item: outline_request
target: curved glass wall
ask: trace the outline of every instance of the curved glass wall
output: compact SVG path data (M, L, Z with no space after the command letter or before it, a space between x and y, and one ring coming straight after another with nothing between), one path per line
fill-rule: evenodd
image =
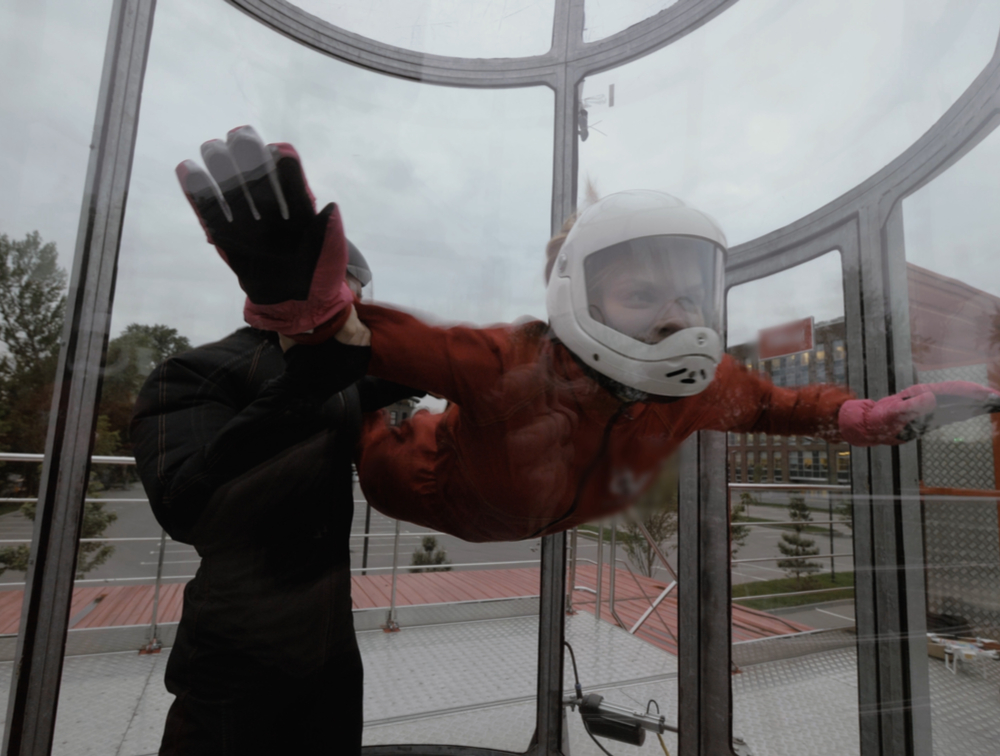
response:
M145 81L142 112L121 250L102 405L119 435L121 455L133 451L128 420L135 397L153 366L170 355L222 338L243 325L243 291L205 235L179 187L173 168L184 158L199 160L199 145L241 124L252 124L267 141L286 141L297 147L317 203L338 202L349 238L362 250L375 275L365 296L424 313L436 322L488 323L544 314L543 270L551 203L553 96L549 88L482 90L435 87L383 76L333 60L282 37L224 3L163 5L158 8ZM350 547L356 627L365 667L365 744L431 742L526 751L534 728L538 644L539 540L474 545L406 522L399 523L369 509L357 484ZM104 725L91 733L102 743L146 753L157 749L171 696L162 687L164 665L182 607L182 590L203 563L194 546L166 539L161 552L160 531L134 474L115 489L133 502L117 515L123 534L132 537L87 577L106 578L99 601L74 627L149 636L154 602L163 657L149 656L143 673L156 681L142 699L156 714L130 722L95 695L95 682L66 664L56 738L68 740L80 717ZM134 696L135 669L122 667L102 679L107 695ZM485 687L476 671L485 664L505 671ZM421 404L439 412L445 403L428 396ZM388 619L404 628L398 635L381 630ZM400 406L392 411L411 415L416 407ZM485 626L466 620L491 618Z
M479 544L371 511L356 483L350 541L354 619L366 666L365 744L459 745L522 752L529 748L538 713L556 710L559 631L575 649L563 666L563 694L575 683L634 713L658 708L668 723L715 723L666 740L671 751L730 741L725 723L733 721L736 753L993 754L998 634L997 426L982 416L891 451L726 427L729 450L703 434L687 468L637 473L598 450L587 475L600 468L615 496L651 491L637 511L583 524L569 535L567 618L558 624L559 573L539 563L542 548L562 554L559 538ZM576 156L564 145L567 97L555 62L548 89L447 89L386 76L323 57L222 3L160 3L145 81L95 443L98 454L126 457L133 451L129 416L142 380L162 358L241 328L244 296L192 217L172 170L204 141L243 123L298 147L317 199L338 201L350 236L371 262L376 282L365 294L440 321L482 325L544 315L543 251L559 194ZM799 219L877 173L936 123L994 55L1000 12L994 3L742 0L673 45L581 83L578 128L580 205L621 189L647 187L670 192L717 217L734 245ZM731 253L728 351L746 369L787 388L828 381L877 398L895 384L959 379L997 386L996 335L1000 290L992 257L998 187L991 174L1000 143L994 135L890 211L875 204L834 219L822 238L758 238ZM93 467L73 589L54 752L154 753L172 697L160 685L176 634L184 586L204 563L196 548L164 536L129 465ZM3 29L18 29L2 52L11 105L0 114L5 136L0 232L5 256L54 240L65 269L74 234L105 27L67 7L57 20L23 4L0 10ZM349 31L420 53L488 58L536 55L550 50L555 3L302 3L301 8ZM38 391L21 415L34 417L35 442L12 442L18 404L0 406L1 497L0 658L0 675L11 676L21 586L8 549L26 545L33 460L13 459L43 438L49 401ZM570 2L558 17L594 42L648 19L671 2L600 3ZM622 742L593 743L576 710L565 721L572 753L633 752ZM10 398L19 343L45 341L7 327L0 387ZM518 472L565 450L513 443ZM953 123L926 154L951 155L970 123ZM527 500L551 479L511 474ZM677 572L699 581L682 608ZM900 169L899 182L934 167L916 160ZM907 298L909 323L881 315ZM403 423L418 406L394 405L387 419ZM563 726L537 717L543 741ZM24 280L59 276L48 261ZM728 504L732 543L717 538ZM733 628L727 636L722 611L732 599ZM440 412L446 402L429 396L419 404ZM724 664L729 637L734 670Z
M297 0L297 5L307 12L344 29L374 40L410 50L444 56L475 58L521 57L545 54L551 47L555 0L517 0L497 4L491 0L377 0L361 3L345 1L331 2L324 0Z
M44 4L6 3L0 7L0 88L4 93L0 114L0 258L0 704L6 710L18 633L31 543L64 314L68 275L75 249L111 6L111 2L98 2L86 7L78 3L58 1ZM89 490L91 498L100 498L99 466ZM92 512L102 509L103 503L88 504ZM104 528L102 535L113 536L113 528Z
M733 734L743 739L755 754L858 754L860 747L854 588L853 516L849 445L811 437L731 433L728 440L733 610L732 658L738 673L733 675ZM729 289L727 304L727 353L750 371L784 389L825 383L846 386L848 352L841 253L834 251L794 267Z
M997 492L1000 475L1000 427L994 415L977 417L932 431L922 438L917 447L921 513L924 541L931 718L934 753L987 753L1000 736L1000 728L983 706L999 679L996 659L1000 634L1000 535ZM1000 388L1000 275L997 270L996 253L1000 227L994 208L1000 196L1000 184L993 168L1000 157L1000 132L994 131L960 161L902 201L910 339L914 383L964 380Z
M633 188L651 188L669 192L717 217L733 245L776 229L818 208L863 181L905 150L945 112L991 59L1000 27L1000 6L989 2L951 3L940 0L913 5L826 0L804 4L767 0L741 0L709 23L666 48L618 68L587 77L580 93L590 132L580 147L581 196L586 178L602 194Z

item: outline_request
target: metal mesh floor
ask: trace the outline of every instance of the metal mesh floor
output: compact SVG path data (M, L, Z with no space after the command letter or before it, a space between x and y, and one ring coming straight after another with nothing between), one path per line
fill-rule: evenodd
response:
M534 729L537 619L517 618L403 629L400 633L365 632L358 635L366 665L365 744L424 743L476 745L523 752ZM853 649L834 649L795 658L750 665L733 678L735 732L747 740L755 756L841 756L858 752L856 660ZM143 756L156 753L165 716L172 699L161 682L168 653L144 657L131 652L70 657L66 660L53 754L60 756ZM654 698L669 722L676 722L677 695L676 658L583 613L567 620L567 637L576 652L583 689L602 693L611 702L640 709ZM995 756L1000 736L1000 664L991 661L984 669L968 665L952 675L940 661L929 659L933 713L934 753L944 756ZM572 756L602 756L583 729L578 714L570 711L568 721ZM641 748L605 743L616 756L659 751L654 738ZM5 705L13 665L0 663L0 707ZM672 753L676 753L676 738L665 738ZM566 687L572 689L572 670L567 666Z

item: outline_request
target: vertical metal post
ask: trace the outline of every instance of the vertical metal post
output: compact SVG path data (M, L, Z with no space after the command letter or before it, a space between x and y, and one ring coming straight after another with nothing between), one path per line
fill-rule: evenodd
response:
M163 647L157 636L158 628L158 608L160 593L165 552L166 534L165 530L161 530L161 536L159 546L159 551L155 583L150 636L149 640L146 646L142 649L140 653L153 653L157 652Z
M396 606L398 566L398 555L400 535L400 520L395 520L395 529L392 568L390 608L388 612L386 624L381 627L385 632L394 632L399 630L399 626L396 620L395 610Z
M615 598L616 557L617 517L613 517L611 521L611 535L610 548L609 571L609 612L614 616L616 611L614 606Z
M3 753L13 756L41 756L51 752L80 533L101 385L101 375L107 345L119 247L139 117L141 95L156 0L115 0L112 10L69 289L51 409L16 656L8 701Z
M570 546L572 554L569 567L569 579L567 584L566 611L568 615L575 614L572 603L572 599L573 593L576 587L576 576L578 549L578 530L575 526L571 532L571 544Z
M532 756L557 756L566 752L569 743L564 740L565 710L563 704L563 651L565 620L566 544L566 532L543 537L542 544L539 627L539 657L537 699L537 745Z
M604 532L604 524L602 520L598 525L598 540L597 563L596 590L596 609L595 613L596 619L600 620L602 612L603 590L603 569L604 563L603 554Z
M370 537L370 533L371 513L372 509L370 503L366 503L366 512L363 544L362 565L362 575L367 575L366 571L368 560Z
M731 610L730 561L725 463L725 435L713 432L702 432L687 440L681 449L679 528L679 630L679 756L719 756L732 753L732 700L730 674L731 644Z

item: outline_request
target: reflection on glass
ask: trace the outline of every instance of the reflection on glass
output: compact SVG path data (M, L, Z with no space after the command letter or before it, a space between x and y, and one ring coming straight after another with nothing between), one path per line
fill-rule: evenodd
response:
M649 18L664 9L676 4L677 0L586 0L585 9L585 23L583 35L584 42L592 42L611 35Z
M206 433L256 399L284 364L275 337L251 331L258 359L212 362L186 397L178 372L204 370L214 343L242 327L244 297L233 274L211 246L178 185L173 169L184 158L200 160L198 145L242 124L253 124L267 140L295 144L319 204L337 201L349 237L365 255L375 277L365 294L432 313L435 318L486 323L544 314L544 247L550 231L553 94L545 88L488 91L433 87L376 75L307 50L224 4L161 4L157 11L123 238L102 404L121 455L152 436L127 422L138 393L154 367L168 357L177 370L163 379L175 412L163 413L164 445L176 443L175 429L187 421L190 447L164 462L162 480L174 480L182 458L194 465ZM534 728L538 640L539 540L474 546L428 529L396 523L368 510L357 482L353 516L330 551L350 561L353 613L366 668L365 743L432 742L524 751ZM106 532L140 540L121 543L92 574L109 580L76 611L84 625L128 635L131 653L106 679L124 691L138 669L153 682L123 704L154 707L156 715L133 725L126 737L144 754L157 750L172 697L163 687L164 663L176 648L178 621L210 582L215 593L239 589L240 569L257 569L267 575L291 572L306 549L283 537L312 498L278 499L281 508L264 521L269 537L253 548L222 539L196 551L192 532L174 522L164 548L143 489L130 472L100 493L118 519ZM300 605L264 586L237 625L209 599L202 607L216 612L198 628L229 638L227 663L252 654L256 664L231 664L219 684L254 686L239 676L260 668L265 619ZM57 728L73 728L77 711L96 718L97 697L64 680ZM282 648L315 642L324 625L323 600L300 604L318 607L313 621L276 623L283 633L302 633ZM163 654L137 657L133 652L150 641L154 612ZM117 723L100 733L116 745L93 750L114 752L127 734ZM242 539L251 521L216 503ZM481 673L486 664L504 672L484 687ZM292 656L276 651L273 668L284 670ZM129 727L122 708L102 715ZM405 403L392 408L398 420L416 409ZM242 487L272 461L238 478ZM428 396L419 402L440 411L444 403ZM394 622L405 628L400 634L382 632ZM322 464L299 475L303 486ZM173 517L162 496L161 520ZM189 489L178 501L197 500ZM311 459L304 450L289 460ZM188 476L196 493L199 476ZM348 451L337 458L350 466Z
M646 188L664 190L713 214L726 230L731 244L743 242L788 223L831 201L880 169L922 135L973 80L992 56L1000 23L1000 4L985 0L957 4L943 0L926 0L917 12L900 2L872 3L862 0L818 0L808 3L788 3L781 0L741 0L709 23L670 46L637 61L585 79L581 97L588 116L589 134L580 149L581 188L588 177L601 195L625 189Z
M768 435L771 463L765 451L754 465L754 451L730 444L730 501L732 516L733 660L742 673L733 676L734 734L745 738L752 752L792 756L805 750L797 738L807 732L810 752L835 756L859 752L857 665L854 629L854 584L849 467L830 469L831 457L849 459L849 445L806 436L788 437ZM825 368L826 356L846 338L841 254L835 251L780 273L732 288L727 298L729 353L778 386L794 389L831 382ZM748 486L740 475L740 458L746 453ZM822 700L822 715L816 716L813 700Z
M367 0L363 4L346 0L296 0L298 6L322 19L342 28L380 42L411 50L439 55L472 58L521 57L545 54L551 45L555 0L511 0L498 4L490 0Z
M928 646L934 753L969 753L992 749L1000 736L995 718L985 714L985 702L998 683L996 645L965 641L961 638L1000 639L1000 542L996 493L1000 479L1000 431L995 415L975 418L930 432L918 442L925 546L928 632L934 634ZM995 203L1000 196L1000 182L992 169L1000 155L1000 135L996 130L965 157L903 202L912 357L915 383L960 380L1000 387L1000 337L997 330L1000 310L1000 279L996 264L996 241L1000 235Z
M0 6L0 90L4 93L0 114L0 260L0 707L5 709L20 624L22 602L63 320L69 268L72 264L111 7L109 0L85 4L56 0L46 3L5 3ZM95 539L110 535L114 515L101 502L88 502L85 533ZM91 578L112 546L96 539L80 551L77 576ZM67 646L71 654L80 654L80 634L71 632ZM91 491L101 490L100 467L92 476ZM87 588L77 587L73 607L79 612L81 594Z

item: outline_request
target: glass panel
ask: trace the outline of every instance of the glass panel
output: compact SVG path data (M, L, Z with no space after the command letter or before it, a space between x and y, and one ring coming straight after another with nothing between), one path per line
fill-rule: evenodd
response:
M146 475L146 485L176 484L174 497L159 496L159 513L177 539L165 542L161 580L156 580L161 529L143 500L116 510L120 535L145 540L122 546L93 574L108 578L84 621L105 639L126 638L130 652L63 683L58 728L73 728L82 718L107 724L91 732L93 752L156 752L173 697L163 687L165 661L177 653L178 620L186 649L204 649L206 662L178 663L170 683L172 691L215 685L273 703L303 695L321 674L314 661L350 648L349 643L308 634L324 628L326 600L293 602L285 596L308 588L294 570L300 561L327 569L333 552L350 558L354 622L365 668L365 743L426 742L525 751L534 729L538 643L539 539L475 545L403 522L394 561L396 522L375 512L366 523L366 497L355 481L352 527L307 525L332 543L327 551L293 529L317 495L285 496L326 473L325 457L299 475L287 470L323 452L308 441L293 454L268 458L224 487L212 483L202 501L197 476L184 477L182 463L198 468L201 445L266 444L270 438L253 426L223 444L219 418L239 429L285 366L274 336L242 329L244 297L233 274L207 240L177 182L174 167L185 158L199 159L199 144L242 124L253 124L266 140L295 144L318 203L337 200L347 231L375 273L364 294L453 321L495 322L544 313L544 248L550 233L553 95L549 88L482 90L434 87L382 76L319 55L275 33L224 3L163 4L157 9L121 251L102 408L120 452L163 463L162 474ZM130 411L148 374L167 356L222 340L179 358L140 401L142 414L160 425L129 426ZM184 506L233 518L206 547L203 519L184 520ZM149 641L156 590L160 655L135 655ZM131 477L113 495L142 500L148 492ZM302 663L304 683L288 688L289 667ZM113 687L115 697L85 694L80 685ZM391 408L399 423L416 408L405 400ZM269 613L284 611L293 619L268 625ZM419 402L440 413L445 402L429 397ZM281 633L303 633L272 651ZM324 697L346 691L339 675ZM342 500L331 495L337 515L350 512ZM404 628L399 634L382 632L390 619ZM268 497L250 497L258 477ZM221 608L227 599L241 608L238 616ZM73 746L79 753L84 735L74 729ZM350 452L344 448L336 459L349 466ZM157 457L160 449L176 450L177 457ZM287 579L292 591L267 582ZM229 497L251 511L228 507ZM344 633L343 622L330 621L334 631Z
M585 9L585 25L583 35L584 42L592 42L611 35L651 17L664 9L676 4L677 0L586 0Z
M1000 639L1000 535L996 491L1000 486L1000 422L986 415L933 430L917 442L923 511L927 594L928 644L933 753L988 753L1000 737L1000 726L994 716L985 715L986 696L1000 683L996 640ZM1000 276L996 264L996 243L1000 230L995 203L1000 197L1000 183L993 168L1000 157L1000 132L995 131L954 166L903 201L903 207L914 383L960 380L1000 387Z
M944 0L925 0L919 3L824 0L793 4L780 0L741 0L708 24L666 48L618 68L586 78L581 94L589 126L580 150L581 193L589 179L600 196L625 189L663 189L719 219L732 245L754 238L801 217L846 192L904 151L943 114L992 57L1000 24L1000 5L990 0L955 3Z
M490 0L368 0L362 3L339 0L299 0L295 3L304 10L344 29L378 41L407 49L439 55L474 58L520 57L544 54L551 48L555 0L511 0L498 4Z
M733 658L741 673L733 676L734 735L745 739L753 753L795 756L804 752L835 755L859 753L857 666L853 593L854 577L849 478L832 475L828 459L849 453L849 446L808 436L792 437L771 434L772 477L768 478L766 453L751 473L752 458L748 452L749 484L729 486L732 518ZM817 353L832 351L834 342L846 342L841 254L836 250L794 268L730 289L728 297L728 353L741 362L751 360L764 365L764 377L783 389L803 392L796 416L805 417L817 391L841 391L815 385L828 382ZM808 733L809 748L796 741L796 734ZM822 706L823 717L813 717L817 704Z
M36 506L64 313L64 299L73 259L111 8L110 0L84 4L62 0L45 3L0 3L0 87L4 100L0 118L0 266L0 560L0 709L6 712ZM69 623L87 606L86 588L75 589ZM79 563L84 570L94 554L83 551ZM76 636L68 642L71 653L80 653ZM89 546L97 553L109 545L103 541ZM91 518L92 525L108 524L106 517ZM112 530L99 527L94 535L112 535ZM98 486L98 467L90 490ZM88 504L88 514L102 505Z

